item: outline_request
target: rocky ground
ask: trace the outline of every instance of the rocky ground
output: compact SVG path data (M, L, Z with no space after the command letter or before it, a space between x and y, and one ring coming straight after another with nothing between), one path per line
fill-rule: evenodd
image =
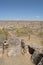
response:
M10 37L11 38L7 41L10 43L12 44L10 44L8 50L9 48L8 55L7 57L7 51L6 49L4 54L2 54L2 48L0 48L0 65L34 65L31 60L30 55L27 51L27 53L23 55L21 52L20 41L22 38L25 39L26 45L28 44L31 45L35 45L33 46L38 47L40 46L40 43L39 46L38 45L39 44L35 44L35 40L34 38L34 43L32 44L29 42L27 37L20 37L19 40L17 36L15 39L15 40ZM13 43L12 41L13 39ZM31 36L31 38L32 38L32 37ZM27 40L27 41L26 42L26 40ZM33 42L33 41L32 40L32 42ZM36 40L36 42L37 42L37 41ZM17 44L14 44L15 43ZM37 45L37 46L36 46L36 45Z
M34 65L31 60L30 55L27 51L27 53L23 55L21 52L21 48L20 43L21 43L21 39L24 39L26 45L30 45L38 48L40 47L41 49L43 47L40 43L40 40L37 36L31 35L31 37L30 41L28 36L24 36L16 37L10 30L9 35L10 33L9 38L7 42L8 44L9 42L9 45L8 52L7 52L6 48L4 54L2 54L2 49L3 51L2 46L2 44L4 43L0 42L0 65ZM8 55L6 54L8 53Z

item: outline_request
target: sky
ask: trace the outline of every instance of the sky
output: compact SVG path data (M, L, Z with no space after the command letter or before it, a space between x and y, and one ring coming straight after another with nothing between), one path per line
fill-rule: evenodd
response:
M0 20L43 20L43 0L0 0Z

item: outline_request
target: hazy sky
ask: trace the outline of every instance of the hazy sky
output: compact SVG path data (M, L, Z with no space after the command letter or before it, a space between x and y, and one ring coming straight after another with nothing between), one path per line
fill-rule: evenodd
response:
M43 0L0 0L0 20L43 20Z

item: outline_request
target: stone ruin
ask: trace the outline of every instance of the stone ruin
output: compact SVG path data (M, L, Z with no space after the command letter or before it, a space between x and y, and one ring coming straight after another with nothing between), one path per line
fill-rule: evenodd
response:
M7 52L8 56L13 56L19 54L20 54L21 49L20 45L21 47L20 40L17 38L13 39L11 38L10 40L9 38L5 44L8 43L9 44L8 48L9 49L4 49L4 54L6 54ZM3 41L0 40L0 55L2 55L3 51L3 47L2 49L3 45ZM8 53L7 51L8 50Z
M9 45L8 50L6 49L4 50L4 54L6 54L10 57L11 56L15 56L21 54L21 46L24 53L27 53L27 49L28 51L31 55L31 59L34 64L37 65L43 65L43 48L41 47L36 48L29 45L25 45L24 41L22 41L23 45L22 47L21 44L21 40L17 38L13 39L14 38L11 38L7 40L7 42ZM3 48L2 50L3 42L0 41L0 57L2 56ZM24 52L25 49L26 52Z
M28 52L30 53L32 62L36 65L43 65L43 48L38 48L40 47L36 48L28 45ZM40 51L40 49L41 49L41 50Z

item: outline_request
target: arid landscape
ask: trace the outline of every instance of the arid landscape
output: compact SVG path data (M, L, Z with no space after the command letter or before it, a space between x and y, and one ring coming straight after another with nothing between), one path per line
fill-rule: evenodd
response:
M30 56L31 58L31 56L28 51L26 47L26 53L24 54L20 53L22 52L21 47L21 39L23 39L25 43L25 45L29 45L36 48L42 48L43 50L43 21L19 21L21 20L15 21L4 21L0 20L0 65L34 65L32 62ZM6 39L6 43L10 44L9 45L7 50L5 47L4 52L3 54L3 44Z

